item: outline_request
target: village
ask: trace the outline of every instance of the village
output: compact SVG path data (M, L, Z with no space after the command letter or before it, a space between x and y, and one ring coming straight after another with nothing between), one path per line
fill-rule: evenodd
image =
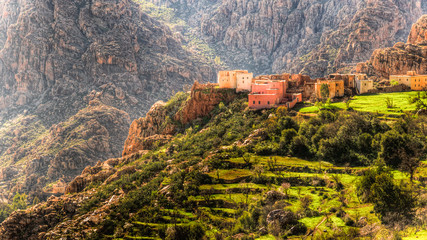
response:
M236 92L248 92L248 104L250 109L266 109L280 106L284 106L291 110L298 102L308 101L315 102L321 99L329 98L331 100L343 98L346 96L351 96L372 93L377 93L380 91L392 92L407 91L419 91L427 89L427 75L420 75L413 71L407 72L407 75L391 75L388 81L383 81L379 83L383 86L374 86L374 80L369 78L366 74L332 74L325 78L311 79L308 75L286 73L273 75L262 75L254 77L254 75L245 70L234 70L230 71L218 71L218 84L219 88L230 89L236 89ZM328 89L329 96L324 96L324 92L321 87Z

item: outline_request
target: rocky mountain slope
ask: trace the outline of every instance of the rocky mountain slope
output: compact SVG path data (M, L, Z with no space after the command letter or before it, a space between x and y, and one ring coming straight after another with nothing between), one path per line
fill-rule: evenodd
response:
M124 146L123 157L144 150L149 150L169 142L173 135L180 131L187 124L203 117L208 117L212 110L220 103L227 103L239 96L234 89L220 89L211 84L199 84L197 81L192 87L190 95L184 94L175 95L168 103L159 102L154 105L147 114L146 117L135 120L131 125L128 137Z
M83 109L66 121L53 126L48 129L44 129L40 121L34 116L23 116L5 124L10 125L9 131L0 132L3 147L1 156L2 162L2 181L1 196L5 199L11 199L16 192L23 192L29 194L31 199L36 196L40 199L44 199L52 193L54 186L46 187L48 183L55 183L59 178L64 182L69 182L87 166L116 156L123 150L121 146L127 135L126 129L129 125L130 119L127 113L94 100L90 102L89 106Z
M67 187L67 194L60 197L51 197L46 201L28 209L14 212L0 226L0 239L16 240L57 239L104 239L108 238L137 239L144 238L189 240L206 238L211 239L279 238L364 239L391 239L398 235L422 238L427 220L424 215L427 211L425 183L426 179L427 162L422 161L411 188L417 190L416 200L404 194L408 192L403 186L410 184L409 176L397 169L392 172L385 166L372 164L376 158L394 158L395 154L412 154L407 148L410 141L426 153L426 142L425 115L415 118L403 116L385 121L376 113L361 113L354 111L326 111L302 118L281 108L261 111L248 110L246 97L224 90L213 90L208 86L195 85L191 94L179 93L166 103L156 103L145 117L133 122L125 148L146 138L158 134L168 134L171 138L152 145L150 150L127 152L123 157L110 159L85 168ZM383 180L387 185L379 205L365 198ZM182 126L170 118L179 112L194 113L186 115L189 122ZM392 212L388 219L384 216L391 212L379 213L378 208L385 205ZM400 208L410 211L407 215L401 215ZM395 225L389 222L394 217L400 221ZM399 141L391 148L389 141ZM403 201L415 201L409 203L405 209ZM173 133L168 130L171 125L175 125ZM406 216L415 221L402 221ZM367 185L368 192L360 192ZM367 175L370 181L362 180ZM201 119L206 113L209 118ZM400 176L394 179L393 173Z
M249 0L239 1L231 0L209 1L193 1L149 0L159 5L164 5L174 9L177 15L184 19L193 27L200 30L203 36L211 45L228 65L239 68L249 69L257 73L286 72L297 73L301 72L314 77L322 77L329 73L339 70L347 71L348 67L368 59L374 49L385 46L391 46L397 41L401 41L406 38L411 26L422 14L427 2L423 0L338 0L312 1L307 0L297 1L293 0L267 1Z
M189 53L182 49L180 43L167 28L138 10L138 5L129 0L105 1L63 1L49 0L17 2L13 0L7 0L3 6L3 15L1 23L2 35L0 58L1 93L0 104L2 109L18 106L32 107L35 113L50 121L61 120L64 115L69 116L76 113L85 102L83 97L94 95L105 103L127 111L134 117L150 107L154 102L167 96L173 91L179 90L183 84L191 84L196 80L210 80L212 72L209 67L205 66ZM104 84L110 84L107 91L101 91ZM91 94L93 90L101 93Z
M130 0L80 0L76 1L54 0L5 0L0 5L0 194L3 201L11 200L15 192L23 192L44 199L55 191L58 180L69 182L88 165L121 155L130 120L146 112L152 104L197 81L211 81L214 77L214 71L201 56L184 49L180 40L164 25L142 12L138 4Z
M370 75L387 78L391 75L396 74L405 74L409 71L415 71L420 74L426 74L427 72L427 15L424 15L414 24L409 35L406 43L400 42L396 43L392 48L383 48L375 50L371 57L367 62L359 63L356 68L356 71L362 73L366 73Z

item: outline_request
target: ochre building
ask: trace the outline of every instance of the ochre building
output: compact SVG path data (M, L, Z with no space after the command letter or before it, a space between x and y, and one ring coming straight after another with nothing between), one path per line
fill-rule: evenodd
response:
M253 78L253 73L250 73L246 70L234 70L232 71L219 71L218 74L218 80L219 88L223 88L236 89L236 92L249 91L251 91L252 82Z
M417 73L413 71L409 71L406 75L391 75L390 78L390 82L398 82L399 84L403 84L411 88L411 90L416 91L426 90L427 88L427 75L421 75L415 74Z
M323 84L327 84L329 89L329 98L334 99L332 98L339 97L343 97L344 95L344 80L317 80L317 81L315 85L315 91L316 95L318 98L322 98L321 93L321 87Z

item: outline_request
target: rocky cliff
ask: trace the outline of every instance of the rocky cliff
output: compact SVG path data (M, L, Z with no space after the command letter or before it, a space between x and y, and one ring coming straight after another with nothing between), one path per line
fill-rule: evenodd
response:
M174 37L167 27L152 19L140 11L137 4L130 0L96 1L85 0L73 1L51 0L26 1L7 0L0 9L1 16L0 27L0 110L20 106L30 109L49 123L62 121L64 115L69 117L77 112L85 101L84 97L97 97L104 103L124 110L134 117L147 110L157 100L166 98L174 90L179 89L185 84L191 84L196 80L206 81L211 79L213 71L190 53L182 49L180 41Z
M377 48L385 46L391 46L397 41L401 41L406 38L412 24L420 17L427 2L420 0L331 0L322 1L296 0L263 1L257 0L246 0L196 1L150 0L156 4L168 6L176 10L177 14L194 27L199 29L227 64L234 67L249 69L257 73L288 72L309 74L313 77L322 77L327 74L347 67L368 59L372 52Z
M163 144L169 141L172 137L172 135L180 131L181 127L195 120L209 115L214 108L221 102L227 103L238 97L234 89L220 89L214 84L199 84L197 81L192 88L190 94L179 93L167 103L159 102L154 105L147 114L145 118L141 118L133 121L130 128L128 137L125 143L123 154L125 156L144 150L149 150L156 144Z
M420 74L423 74L427 73L427 15L424 15L414 24L408 38L407 43L399 42L390 48L384 48L375 50L371 57L367 62L359 63L356 68L356 71L360 73L366 73L370 75L387 78L391 75L396 74L405 74L409 71L415 71Z
M2 138L2 152L0 158L7 166L1 171L6 173L1 177L1 196L5 199L12 199L14 192L24 192L30 194L31 198L35 196L42 200L50 192L50 188L45 188L46 184L56 182L59 178L68 183L87 166L119 155L122 149L122 145L127 135L126 130L130 123L130 119L127 113L104 104L96 100L92 100L88 107L81 110L75 115L66 121L62 122L47 129L43 129L42 124L34 117L21 117L6 124L0 131ZM6 128L7 124L11 127Z
M196 81L210 81L215 73L200 56L183 48L180 39L175 36L168 27L145 14L137 3L131 0L80 0L76 1L58 0L5 0L0 3L0 189L1 202L10 200L17 191L44 199L51 194L59 179L69 182L87 166L106 159L120 156L131 119L141 116L156 101L168 98L172 93Z

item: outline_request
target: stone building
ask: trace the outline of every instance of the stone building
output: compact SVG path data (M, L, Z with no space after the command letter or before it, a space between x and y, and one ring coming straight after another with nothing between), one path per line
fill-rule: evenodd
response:
M248 104L250 108L255 109L263 109L281 106L285 106L289 109L294 107L298 102L302 102L302 98L303 96L301 92L289 92L289 83L300 85L295 81L290 81L290 74L283 74L279 75L259 76L254 79L252 86L252 92L248 96Z
M373 80L369 80L357 79L355 80L356 86L356 90L358 94L362 94L367 93L374 88Z
M344 80L329 80L331 79L326 80L322 79L318 79L316 83L315 84L315 91L316 95L318 98L322 98L321 93L321 87L323 84L327 84L329 89L329 98L333 99L334 98L339 97L343 97L344 95L345 89L344 84Z
M314 94L315 96L316 91L315 87L316 81L308 81L304 83L303 90L302 94L304 99L310 99Z
M419 75L414 71L410 71L405 75L390 75L390 82L398 82L399 84L403 84L411 88L411 90L415 91L419 91L427 89L427 75Z
M356 75L354 74L330 74L329 77L329 79L334 80L343 80L344 82L344 87L347 88L355 88L355 83Z
M234 70L232 71L219 71L218 74L218 80L219 88L223 88L236 89L236 92L249 91L251 91L252 82L253 78L253 73L250 73L246 70Z
M255 109L260 109L271 108L279 104L284 99L287 88L287 81L283 80L256 80L252 85L252 92L248 96L248 103L250 108Z

